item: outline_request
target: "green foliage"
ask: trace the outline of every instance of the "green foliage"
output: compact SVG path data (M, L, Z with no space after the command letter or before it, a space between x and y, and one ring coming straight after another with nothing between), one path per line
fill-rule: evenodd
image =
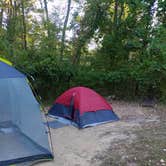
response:
M58 63L58 60L53 56L41 56L39 55L32 59L28 55L23 58L24 59L19 59L21 63L17 63L16 67L27 75L29 79L32 83L37 92L44 98L42 99L54 99L57 95L61 93L65 90L69 88L70 84L70 80L72 76L73 77L75 73L73 71L73 66L65 62L61 63Z
M72 86L87 86L105 95L114 95L120 98L129 99L142 98L146 96L152 96L162 100L166 100L166 28L165 1L159 0L157 10L156 25L152 26L153 17L152 10L155 0L146 0L142 1L136 0L86 0L85 3L80 3L80 0L75 0L79 5L78 9L73 13L72 18L71 25L65 29L73 30L73 38L64 40L63 54L63 58L60 59L62 41L61 40L62 22L59 18L57 9L49 19L49 11L42 7L37 9L32 1L19 1L24 2L24 6L21 5L17 2L11 0L9 4L5 5L0 1L0 20L3 24L0 23L0 54L13 62L16 67L28 75L38 93L46 99L53 99L65 90ZM96 42L97 48L92 51L87 47L92 38ZM26 41L27 47L22 47ZM35 79L34 82L31 78L32 75ZM24 7L24 18L23 17L23 7ZM50 20L52 17L55 21Z

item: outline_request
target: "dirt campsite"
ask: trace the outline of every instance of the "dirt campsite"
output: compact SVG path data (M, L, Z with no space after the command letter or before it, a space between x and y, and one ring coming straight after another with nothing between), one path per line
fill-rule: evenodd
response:
M125 166L166 166L166 0L0 0L0 166Z
M98 126L86 128L80 130L73 126L65 126L61 128L55 129L51 129L53 145L54 153L54 160L49 162L40 163L35 166L55 166L53 165L62 166L109 166L113 165L140 166L144 165L149 166L162 166L166 165L166 111L165 107L161 105L157 105L153 108L143 107L138 103L132 103L120 101L112 101L111 103L116 113L120 118L120 120L116 122L104 124Z

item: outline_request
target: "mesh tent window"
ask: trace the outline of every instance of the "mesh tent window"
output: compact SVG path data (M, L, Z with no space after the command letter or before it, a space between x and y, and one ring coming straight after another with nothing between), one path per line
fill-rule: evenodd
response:
M48 133L44 123L42 115L40 111L40 105L36 100L26 80L26 76L14 68L0 61L0 122L0 165L6 166L8 165L25 162L47 159L51 159L53 158L48 139Z

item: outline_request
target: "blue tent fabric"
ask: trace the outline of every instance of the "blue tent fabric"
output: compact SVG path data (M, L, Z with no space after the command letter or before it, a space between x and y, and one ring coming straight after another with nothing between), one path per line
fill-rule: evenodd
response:
M40 106L33 94L27 82L25 75L21 73L12 67L0 62L0 105L0 166L6 166L14 164L34 161L39 160L48 159L52 159L53 157L50 147L48 139L48 133L46 127L43 122L42 116L40 110Z
M85 113L81 116L80 116L79 120L76 121L79 121L79 124L81 128L84 128L90 126L96 126L96 125L105 123L109 122L118 121L119 119L116 114L112 111L106 110L100 110L96 112L91 112ZM97 118L97 123L96 121Z
M117 121L119 120L118 116L112 111L108 110L99 110L96 112L90 112L84 113L84 114L80 116L80 114L78 110L75 111L75 118L76 119L72 120L69 118L72 113L72 111L71 106L67 106L69 107L57 103L50 108L48 116L53 118L57 118L59 120L57 121L62 121L62 123L66 121L70 121L70 124L74 125L75 127L82 128L93 126L97 126L96 125L110 122ZM67 118L69 119L66 119Z
M26 77L26 76L11 66L7 65L6 63L0 62L0 79L5 78L14 78L19 77L23 78Z
M48 124L50 128L56 129L64 127L69 125L71 124L67 124L61 121L57 120L52 120L54 121L50 121L47 123L49 124L45 123L47 126Z

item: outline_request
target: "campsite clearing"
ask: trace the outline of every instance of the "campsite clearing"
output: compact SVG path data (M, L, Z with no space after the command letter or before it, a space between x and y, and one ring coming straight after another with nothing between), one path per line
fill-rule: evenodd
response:
M116 113L120 118L121 120L116 122L110 123L105 124L80 130L72 126L66 126L62 128L56 129L51 129L54 148L55 157L54 161L42 163L36 166L55 166L53 165L62 166L99 166L122 165L128 166L157 165L162 166L166 165L166 108L163 106L156 106L156 108L150 108L142 107L137 103L129 103L125 102L113 101L112 105Z

